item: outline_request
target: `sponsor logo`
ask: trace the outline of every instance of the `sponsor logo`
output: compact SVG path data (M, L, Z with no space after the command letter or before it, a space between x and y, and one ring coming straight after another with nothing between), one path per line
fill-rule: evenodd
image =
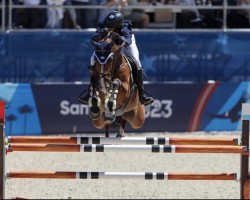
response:
M164 99L160 100L159 99L155 99L155 101L151 104L145 107L145 117L148 118L170 118L172 116L173 112L172 106L173 102L172 100L168 100Z
M63 115L87 115L89 114L89 110L87 105L79 104L70 104L70 102L66 100L62 100L64 101L61 101L60 106L60 114Z
M154 103L150 104L152 105L145 106L145 117L148 118L169 118L172 116L173 112L172 106L173 102L172 100L168 100L164 99L160 100L159 99L155 99ZM60 114L63 115L89 115L89 110L88 105L78 104L72 104L68 101L67 100L63 100L60 104Z

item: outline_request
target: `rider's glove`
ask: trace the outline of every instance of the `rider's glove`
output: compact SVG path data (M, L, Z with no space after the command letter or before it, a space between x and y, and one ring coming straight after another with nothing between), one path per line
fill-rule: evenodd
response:
M120 36L120 37L116 43L116 44L121 45L124 43L126 47L128 44L128 43L125 37L124 36Z
M103 28L102 30L101 28L101 33L102 37L104 37L108 35L108 29L107 28Z

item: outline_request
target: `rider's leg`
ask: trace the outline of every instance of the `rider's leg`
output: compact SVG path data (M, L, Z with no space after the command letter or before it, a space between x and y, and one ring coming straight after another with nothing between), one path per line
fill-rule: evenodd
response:
M137 77L136 81L138 89L139 94L139 98L142 105L143 104L148 105L154 102L154 101L153 97L149 96L148 97L145 93L143 82L143 71L142 69L138 69L137 72Z
M141 64L139 58L139 53L134 36L133 34L132 39L132 44L128 46L128 49L135 60L137 67L137 75L136 82L138 89L140 101L143 104L147 105L153 103L154 101L153 97L147 96L145 93L143 82L143 70L141 66Z
M94 55L94 53L91 57L91 65L89 66L90 76L90 86L89 84L87 92L85 96L79 98L79 102L81 102L83 104L87 105L88 103L89 97L90 99L90 93L92 89L93 91L93 87L97 84L96 78L96 74L95 76L93 69L95 64Z

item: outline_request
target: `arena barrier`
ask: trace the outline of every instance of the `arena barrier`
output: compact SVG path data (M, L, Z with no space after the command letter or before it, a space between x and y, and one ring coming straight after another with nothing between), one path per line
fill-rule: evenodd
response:
M5 157L7 152L22 151L34 151L57 152L97 152L97 153L114 151L117 152L139 152L166 153L236 153L241 155L240 170L240 199L249 199L249 176L248 172L249 160L249 120L242 120L242 131L241 142L239 145L237 139L198 139L176 138L112 138L90 137L53 137L39 136L33 137L17 136L13 136L5 138L4 129L4 103L0 101L0 113L1 155L0 192L0 198L4 200L5 194L5 182L7 178L32 178L71 179L130 179L153 180L237 180L237 173L224 173L218 174L210 173L184 173L150 172L68 172L50 171L46 172L38 171L5 171Z

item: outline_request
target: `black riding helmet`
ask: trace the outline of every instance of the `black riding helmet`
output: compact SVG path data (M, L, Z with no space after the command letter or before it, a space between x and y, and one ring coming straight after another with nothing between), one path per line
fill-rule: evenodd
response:
M113 11L109 13L105 18L103 22L103 25L108 28L116 28L121 27L124 21L124 17L123 17L122 13L121 13L118 11Z

